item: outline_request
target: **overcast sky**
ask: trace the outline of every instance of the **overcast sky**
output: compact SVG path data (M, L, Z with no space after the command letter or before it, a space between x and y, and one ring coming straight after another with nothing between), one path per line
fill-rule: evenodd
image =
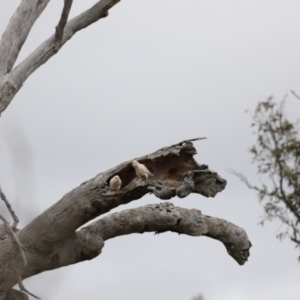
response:
M228 181L227 188L213 199L194 194L184 199L171 199L176 206L201 209L203 213L228 220L245 229L253 245L249 261L241 267L228 254L220 242L204 237L191 237L168 233L155 236L151 233L120 237L107 242L101 255L94 260L42 274L24 281L26 287L44 300L116 299L145 300L161 299L188 300L202 292L206 300L300 300L300 264L296 262L299 252L289 240L281 242L275 238L281 224L274 222L262 227L257 224L264 212L254 193L227 171L232 168L245 174L252 183L260 183L247 149L255 142L250 125L252 120L245 110L253 110L259 101L273 95L279 100L288 94L287 112L291 119L299 117L300 102L288 92L291 88L300 94L300 1L268 1L124 0L111 9L109 16L75 35L61 51L32 75L3 114L0 121L0 182L20 218L22 227L80 183L126 160L149 153L182 140L201 136L209 139L193 143L198 151L196 160L209 166ZM18 63L52 33L60 15L63 1L52 0L34 27L19 57ZM3 30L20 1L12 0L0 0L0 29ZM152 195L114 210L140 206L161 201ZM90 6L95 2L74 0L71 18Z

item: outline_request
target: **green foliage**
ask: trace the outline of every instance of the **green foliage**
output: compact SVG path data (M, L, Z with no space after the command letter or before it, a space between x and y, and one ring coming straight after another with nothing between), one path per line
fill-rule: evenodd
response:
M259 187L251 186L243 175L237 174L251 189L255 189L258 193L258 198L264 206L265 216L261 223L262 225L267 220L279 219L284 225L277 237L281 239L287 236L300 248L300 151L299 120L296 122L289 121L284 112L285 100L277 104L271 96L265 102L259 102L252 116L254 122L250 125L254 128L254 133L257 137L256 142L250 149L252 156L252 162L256 165L258 174L268 175L271 184L263 184Z

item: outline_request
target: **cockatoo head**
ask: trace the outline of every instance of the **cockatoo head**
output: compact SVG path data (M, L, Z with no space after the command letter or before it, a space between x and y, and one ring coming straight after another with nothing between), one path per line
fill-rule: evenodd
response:
M114 181L119 181L120 179L121 178L117 175L116 174L113 178Z

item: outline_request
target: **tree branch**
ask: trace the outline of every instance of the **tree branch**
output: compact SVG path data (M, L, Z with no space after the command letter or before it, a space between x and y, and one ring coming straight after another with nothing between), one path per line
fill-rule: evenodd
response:
M4 201L6 206L10 213L14 221L12 228L12 230L16 232L17 230L17 225L19 222L19 220L12 208L9 202L6 197L1 188L1 185L0 187L0 198Z
M249 249L251 245L244 230L224 220L201 215L201 211L194 209L190 210L173 206L169 203L151 205L110 215L81 230L75 231L82 225L100 215L105 213L118 206L141 198L148 193L152 193L161 199L169 199L176 196L183 198L192 193L197 193L207 197L213 197L224 189L227 182L216 173L210 170L207 165L199 165L192 157L197 153L190 139L177 144L163 148L151 154L125 162L85 182L70 192L16 234L24 248L28 265L20 268L19 273L23 279L45 271L92 259L100 254L104 245L104 241L117 236L132 233L150 231L160 232L171 231L196 236L204 235L221 241L225 246L228 252L240 265L244 264L249 255ZM14 285L18 282L18 278L12 268L10 259L13 247L7 238L0 242L1 253L0 264L6 271L6 278L0 286L0 294L7 294ZM144 179L138 178L132 164L132 160L137 160L146 166L154 176ZM121 190L113 190L109 188L109 180L117 174L122 180Z
M11 228L10 226L6 219L1 215L0 214L0 218L3 222L4 226L0 228L0 240L5 238L10 234L13 247L15 254L20 253L22 257L25 267L27 263L26 257L21 244L17 237L16 238L15 232L17 232L17 225L19 221L19 220L16 215L11 206L0 186L0 197L5 203L5 204L9 211L14 221L13 225ZM17 265L17 262L13 262L16 263Z
M4 32L0 41L0 77L5 74L11 71L15 62L24 43L32 27L49 2L49 0L23 0L13 15L9 22L5 31Z
M65 27L68 19L69 14L72 4L73 0L64 0L64 5L59 23L58 24L56 27L55 38L55 44L61 44Z
M126 210L112 214L95 222L79 231L87 237L90 233L94 236L100 236L104 241L118 236L135 233L154 232L160 233L170 231L193 236L206 236L221 241L227 249L229 255L233 257L241 266L247 261L250 254L249 251L251 244L244 230L229 222L224 220L208 216L202 216L201 211L196 209L188 209L176 207L171 203L166 202L159 204L153 204L133 209Z
M262 190L257 187L250 184L246 177L242 174L232 169L229 169L228 172L234 175L239 178L242 182L244 182L246 186L250 189L251 189L255 190L259 192Z
M11 253L6 257L5 255L5 261L7 264L7 258L8 258L10 267L10 271L14 270L18 280L21 291L27 292L28 294L33 295L27 291L23 285L22 280L19 274L19 269L21 269L27 265L27 261L23 247L15 233L17 230L17 225L19 221L5 195L0 186L0 197L5 203L11 215L14 220L14 223L12 227L10 227L6 219L0 214L0 218L3 222L3 226L1 226L0 231L0 240L5 240L10 235L11 239L11 243L12 249ZM5 296L5 298L10 300L17 299L27 299L24 295L15 290L11 290L8 297ZM22 259L23 264L20 263L20 255ZM5 299L1 295L0 291L0 299ZM6 268L2 266L2 272Z
M22 278L27 278L42 272L55 269L95 258L101 253L104 246L104 241L120 236L135 233L153 232L157 233L161 233L169 231L192 236L206 236L218 240L223 243L226 248L229 255L233 257L241 266L247 261L250 254L249 250L251 245L246 233L243 229L227 221L218 218L202 215L200 210L175 207L172 203L166 202L164 203L147 205L142 207L131 209L111 214L74 233L67 239L57 244L46 256L44 252L27 252L28 259L30 263L23 271Z
M0 219L3 221L5 229L9 233L11 237L11 241L13 246L14 254L16 261L13 262L13 264L17 265L17 254L20 253L23 260L24 266L28 265L27 264L27 262L26 257L24 252L23 247L20 242L16 236L14 231L13 230L9 225L9 224L5 218L1 215L0 214Z
M193 156L197 152L190 141L185 141L169 147L163 148L151 154L135 159L146 165L155 176L145 180L141 180L137 178L132 163L134 159L123 163L118 166L107 171L99 174L95 177L85 182L67 194L59 201L34 220L19 232L20 241L30 239L37 245L43 246L45 242L50 243L55 243L69 236L82 225L100 215L105 213L118 206L139 199L148 193L154 193L159 199L169 199L175 196L182 198L187 196L191 193L197 193L207 197L213 197L224 189L227 182L216 173L208 169L208 165L198 165ZM115 191L111 190L108 185L111 178L116 175L119 175L122 181L122 189ZM38 237L43 236L44 240Z
M300 100L300 96L295 92L296 91L290 90L293 95L298 99Z
M18 272L17 271L18 283L19 287L21 292L23 292L37 299L42 299L37 296L28 291L25 287L22 281L22 279Z
M0 81L0 115L5 110L28 77L39 67L46 62L59 51L62 46L77 32L83 29L102 18L106 17L108 14L108 10L121 0L104 0L100 1L92 7L76 17L72 19L65 25L64 23L67 19L67 15L70 4L70 0L65 3L61 20L58 25L58 31L44 42L35 50L12 71L3 77L2 82ZM59 39L60 43L56 43Z
M203 216L204 222L207 227L207 232L202 235L218 240L222 242L226 248L229 255L233 257L241 266L247 261L250 254L250 248L252 245L247 236L245 230L225 220L208 216Z

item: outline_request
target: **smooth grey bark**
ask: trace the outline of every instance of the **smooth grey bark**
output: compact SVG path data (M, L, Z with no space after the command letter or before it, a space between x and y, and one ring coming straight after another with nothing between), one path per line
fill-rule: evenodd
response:
M169 231L196 236L204 235L221 241L225 246L228 252L240 265L244 264L248 257L251 244L244 230L227 221L209 216L203 216L199 210L175 207L170 203L155 204L111 214L77 231L79 227L98 216L108 212L113 208L141 198L148 193L152 193L160 199L171 198L177 196L183 198L192 193L197 193L207 197L213 197L224 189L227 182L216 173L210 170L207 165L199 165L193 158L196 152L191 140L183 142L161 149L151 154L135 159L144 164L155 175L147 180L137 178L131 160L123 163L86 181L70 192L16 234L23 246L27 261L25 267L21 256L13 247L9 237L0 239L1 254L0 259L0 294L6 295L17 282L17 276L15 270L17 270L23 279L45 271L54 269L97 257L101 252L106 240L125 234L153 231L160 233ZM122 190L111 190L108 184L110 179L117 174L122 180Z
M0 77L5 74L9 73L11 71L20 51L32 27L49 2L49 0L23 0L13 15L9 22L5 31L4 32L0 41Z
M103 0L98 2L89 9L69 21L65 24L66 19L63 16L64 10L57 29L63 28L63 33L59 30L45 41L17 66L12 70L13 65L15 62L23 44L34 22L39 16L42 11L34 8L41 6L40 2L44 4L43 9L49 1L42 1L38 0L34 1L27 0L23 0L20 5L13 18L15 21L10 24L4 33L0 42L0 57L5 54L0 61L0 70L3 70L0 74L0 115L6 109L22 86L25 81L36 69L49 60L52 56L56 54L65 43L72 38L75 33L83 29L102 18L108 16L108 10L121 0ZM27 12L31 18L31 23L23 29L22 27L23 21L27 16ZM64 8L72 3L66 0ZM11 50L10 50L13 43L18 44ZM70 10L67 10L67 17ZM18 38L19 34L21 37L19 41ZM27 2L31 4L29 6ZM18 40L18 43L14 41Z

